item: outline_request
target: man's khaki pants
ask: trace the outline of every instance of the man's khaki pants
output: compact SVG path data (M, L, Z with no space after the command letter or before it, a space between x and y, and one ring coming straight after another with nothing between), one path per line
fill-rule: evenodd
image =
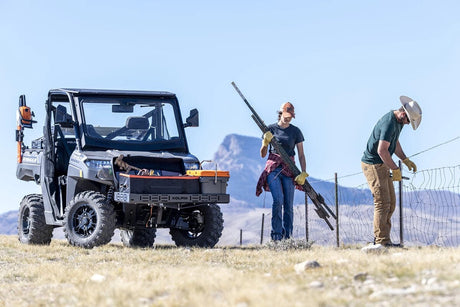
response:
M383 245L391 243L390 237L391 225L391 217L395 209L396 201L395 192L392 178L390 176L390 168L384 164L376 164L372 165L361 162L362 169L372 193L374 201L374 230L375 244L381 244Z

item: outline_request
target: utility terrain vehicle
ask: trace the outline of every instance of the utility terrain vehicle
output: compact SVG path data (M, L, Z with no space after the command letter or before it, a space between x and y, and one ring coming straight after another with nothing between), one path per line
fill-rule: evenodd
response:
M29 148L23 144L23 128L32 128L34 114L26 104L25 95L20 96L16 137L18 148L17 179L31 181L40 185L42 193L25 196L20 205L18 220L18 233L20 241L27 244L50 244L54 227L64 227L64 233L70 244L86 248L103 245L111 241L115 229L119 228L123 245L131 247L151 247L154 243L157 228L169 228L172 239L177 246L213 247L219 241L223 228L223 218L218 203L229 203L230 198L226 191L229 175L228 171L203 170L198 159L189 152L184 127L198 127L198 110L192 109L184 125L176 95L168 92L73 89L54 89L49 91L45 105L46 113L43 136L33 141Z

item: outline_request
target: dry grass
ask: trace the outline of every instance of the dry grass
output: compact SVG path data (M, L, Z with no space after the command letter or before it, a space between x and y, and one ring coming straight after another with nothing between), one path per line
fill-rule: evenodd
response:
M0 306L211 306L376 306L404 305L411 306L460 306L460 249L430 248L391 249L383 255L364 254L358 247L340 248L313 246L308 249L279 249L267 246L263 247L200 249L187 249L168 246L157 246L154 250L125 248L118 244L111 244L90 250L75 248L60 240L53 240L50 246L32 246L20 244L14 236L0 236ZM317 260L322 267L307 269L299 274L294 269L294 265L307 260Z

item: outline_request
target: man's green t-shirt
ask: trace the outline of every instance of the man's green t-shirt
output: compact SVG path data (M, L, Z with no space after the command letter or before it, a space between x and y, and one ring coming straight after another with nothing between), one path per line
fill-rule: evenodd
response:
M386 114L378 121L373 130L369 138L366 149L361 160L363 162L369 164L379 164L384 163L377 152L378 146L380 140L388 141L390 143L389 150L390 156L394 153L399 136L404 124L398 122L394 114L394 111L390 111L390 112Z

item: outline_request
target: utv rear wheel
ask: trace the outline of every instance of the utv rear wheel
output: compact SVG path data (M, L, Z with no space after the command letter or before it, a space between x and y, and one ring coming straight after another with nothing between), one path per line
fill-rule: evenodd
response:
M215 204L208 204L210 205L201 206L187 211L183 210L181 213L183 220L188 223L189 230L171 228L170 233L173 241L175 242L176 246L213 247L217 244L222 234L223 226L223 219L220 207Z
M120 231L121 240L124 246L128 247L139 248L149 248L153 247L156 235L156 228L147 228L145 229L123 230Z
M65 235L71 245L80 247L89 248L106 244L110 242L114 233L115 228L116 218L113 206L107 201L105 196L98 192L90 191L86 191L76 195L70 202L65 211L65 225L64 229Z
M45 220L43 199L41 194L32 194L24 197L20 205L18 217L18 238L21 243L28 244L39 244L46 245L50 244L53 230L53 226L47 225Z

